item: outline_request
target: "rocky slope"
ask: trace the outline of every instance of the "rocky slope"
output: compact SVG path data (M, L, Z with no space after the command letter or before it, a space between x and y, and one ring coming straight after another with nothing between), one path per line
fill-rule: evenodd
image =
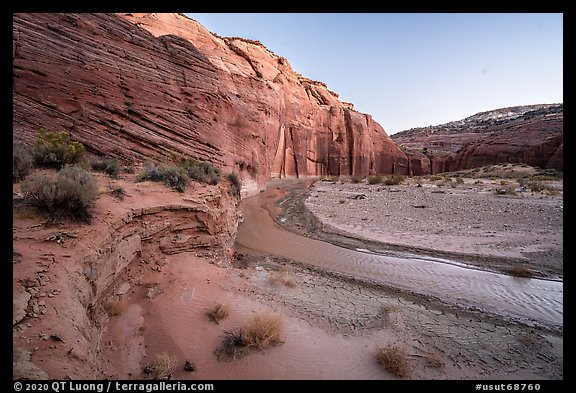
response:
M437 126L410 129L393 135L392 139L408 153L429 156L434 173L448 170L460 170L502 163L522 163L543 168L549 168L563 171L563 104L543 104L505 108L479 113L464 119Z
M65 130L85 145L90 152L115 156L126 160L167 159L184 155L202 159L240 175L244 192L254 192L263 187L271 177L317 175L339 175L381 173L409 173L409 159L370 116L355 111L352 104L343 102L324 83L310 80L295 72L286 59L271 52L258 41L217 36L196 22L180 14L13 14L13 140L31 144L38 129Z
M224 182L214 186L195 184L183 193L173 192L160 183L135 182L136 175L123 175L122 179L112 180L98 175L99 187L102 191L93 209L92 224L60 223L55 226L43 225L41 218L15 199L13 228L13 379L100 379L106 377L101 371L106 359L101 352L105 344L102 338L110 319L106 309L108 304L122 305L120 300L127 290L121 276L130 270L137 278L147 273L160 276L165 268L166 256L189 251L208 252L225 256L233 244L239 219L238 200L230 195ZM122 187L126 195L121 201L105 191L113 185ZM14 195L20 195L20 184L14 184Z

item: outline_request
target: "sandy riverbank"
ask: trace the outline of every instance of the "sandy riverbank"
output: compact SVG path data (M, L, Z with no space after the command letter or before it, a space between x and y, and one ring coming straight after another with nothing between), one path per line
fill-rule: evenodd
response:
M93 311L98 314L85 322L81 329L98 329L98 342L88 346L74 340L79 325L55 325L54 321L63 315L83 315L74 301L73 280L66 279L72 271L83 271L74 265L84 249L78 245L93 245L99 233L105 233L130 209L154 204L157 197L175 203L182 200L200 201L205 194L202 188L184 195L167 190L161 185L149 183L134 184L116 180L129 193L123 202L106 195L98 202L95 219L90 226L60 224L58 231L79 235L60 244L44 241L52 230L37 226L35 218L16 214L14 221L14 288L30 289L24 276L38 277L38 287L24 306L28 314L14 325L13 342L20 349L15 354L14 373L31 378L90 378L89 367L93 368L92 378L127 379L148 378L143 369L160 353L167 352L177 360L172 379L400 379L375 361L374 351L389 344L397 346L407 358L409 373L401 379L432 379L535 380L563 378L563 332L533 327L444 304L433 299L337 274L282 258L255 253L236 247L235 258L226 250L204 246L195 251L164 253L156 240L143 243L139 256L123 269L106 289ZM229 332L242 326L258 312L271 312L282 318L281 344L231 361L219 361L214 352ZM314 220L301 220L310 215L302 210L297 222L295 212L301 207L306 188L291 182L280 182L256 197L276 218L309 230ZM207 318L206 312L219 302L230 306L230 316L216 325ZM117 314L107 316L103 309L107 300L121 300L122 307ZM312 189L309 200L315 200L316 187L336 187L340 185L321 182ZM194 363L196 371L184 371L185 360ZM37 264L33 256L47 257L45 264Z
M464 177L458 182L449 177L408 178L400 185L353 183L347 179L318 181L306 192L297 189L282 202L286 208L281 217L277 217L277 222L297 232L349 247L365 247L374 250L412 252L453 259L483 268L504 272L516 265L529 269L534 276L556 278L563 277L563 205L562 180L548 181L542 183L548 188L541 192L533 192L520 186L512 175L535 169L509 165L489 172L493 177ZM552 196L548 189L556 190Z

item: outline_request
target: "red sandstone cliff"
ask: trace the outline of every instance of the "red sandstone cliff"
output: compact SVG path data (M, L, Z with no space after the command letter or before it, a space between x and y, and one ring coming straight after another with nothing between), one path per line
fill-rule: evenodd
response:
M563 171L563 104L544 104L506 108L476 114L465 119L437 126L408 130L396 134L391 137L407 154L412 162L422 162L421 166L432 166L432 173L467 169L501 163L523 163L533 166ZM426 154L422 153L426 148Z
M240 175L245 190L253 191L264 186L271 176L287 176L409 173L408 158L370 116L355 111L352 104L343 102L321 82L312 81L294 72L287 60L269 51L260 42L236 38L223 38L211 33L198 23L180 14L13 14L13 138L15 142L32 143L39 128L68 131L90 151L130 160L142 160L186 155L202 159Z

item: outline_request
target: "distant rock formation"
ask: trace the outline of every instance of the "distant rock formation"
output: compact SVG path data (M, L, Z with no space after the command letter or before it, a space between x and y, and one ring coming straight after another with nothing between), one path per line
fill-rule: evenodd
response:
M412 161L421 161L423 166L430 165L433 173L466 169L500 163L523 163L533 166L563 171L563 104L543 104L499 109L476 114L465 119L440 125L413 129L394 134L391 138L405 151Z
M210 32L197 22L181 14L13 14L13 138L15 142L32 143L38 130L43 127L57 131L68 130L73 138L83 143L90 152L109 155L128 160L166 159L189 156L209 161L222 168L239 174L245 191L254 192L264 187L271 177L321 175L409 174L409 160L371 116L354 111L352 103L342 102L324 83L311 80L294 72L286 59L273 53L257 41L219 36Z
M129 161L168 160L185 156L208 161L224 170L237 173L241 179L243 195L252 194L265 187L271 177L389 174L422 175L508 161L559 169L563 166L562 136L563 118L561 105L508 108L484 113L440 126L409 130L390 137L371 116L355 111L352 103L344 102L322 82L314 81L295 72L286 59L271 52L261 42L235 37L221 37L210 32L197 22L181 14L13 14L13 141L32 145L39 128L68 132L94 154L105 154Z

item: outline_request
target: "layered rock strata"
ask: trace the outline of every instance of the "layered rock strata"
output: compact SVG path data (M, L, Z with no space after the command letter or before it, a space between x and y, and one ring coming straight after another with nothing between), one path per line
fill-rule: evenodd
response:
M408 158L369 115L355 111L351 103L342 102L324 83L311 80L295 72L286 59L273 53L257 41L216 36L195 21L179 14L14 14L13 19L13 137L16 142L32 143L39 128L69 131L73 138L83 143L89 151L129 160L166 159L183 156L193 156L239 174L245 191L261 189L271 177L291 176L408 173Z

